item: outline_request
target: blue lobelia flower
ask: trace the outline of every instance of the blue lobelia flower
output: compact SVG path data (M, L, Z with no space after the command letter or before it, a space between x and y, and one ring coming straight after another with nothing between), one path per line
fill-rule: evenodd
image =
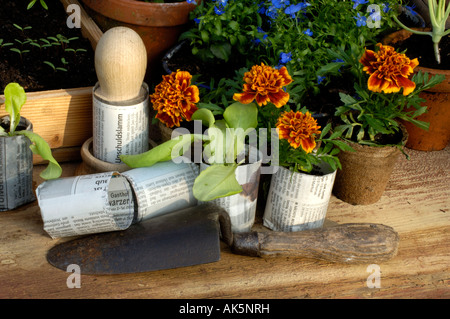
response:
M307 30L303 31L304 34L308 36L312 36L313 34L313 32L308 28Z
M290 4L289 0L272 0L272 3L275 8L280 9L285 7L289 5Z
M225 8L227 4L228 0L212 0L218 4L219 5L214 7L214 11L217 15L221 15L225 12Z
M193 4L197 4L196 1L197 0L185 0L188 2L186 3Z
M317 83L320 84L321 84L326 77L324 76L317 76Z
M279 63L281 64L285 64L290 61L292 60L292 54L290 51L289 53L281 52L280 54L280 58Z
M270 17L272 19L276 19L276 18L278 15L277 8L273 5L268 8L267 8L265 12L266 16Z
M366 24L366 17L364 16L360 16L360 14L358 11L357 16L358 17L354 17L352 18L356 19L356 23L357 27L365 26Z
M359 6L357 5L368 3L368 1L364 0L351 0L354 2L353 9L355 9Z

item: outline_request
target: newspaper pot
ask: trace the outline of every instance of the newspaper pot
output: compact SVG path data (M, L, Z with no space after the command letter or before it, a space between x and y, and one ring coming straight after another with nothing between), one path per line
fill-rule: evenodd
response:
M149 90L148 85L144 82L142 86L141 93L139 97L126 103L122 102L117 103L105 101L95 93L99 86L98 82L93 89L93 155L99 160L115 164L121 164L120 155L131 155L145 153L149 148L149 110L148 106L149 100Z
M450 141L450 126L447 124L450 117L450 108L448 107L450 103L450 70L446 70L427 68L419 65L413 70L416 72L422 71L428 73L430 77L438 74L445 75L445 80L439 84L422 93L418 96L426 100L423 104L427 106L427 112L417 117L417 119L431 124L428 131L421 129L414 125L408 122L402 121L408 132L409 136L406 146L411 149L423 151L436 151L444 149ZM383 42L394 46L407 39L414 34L406 30L401 30L391 34L383 39ZM441 52L442 57L445 58L445 52Z
M338 198L348 203L355 205L363 205L372 204L378 201L384 192L398 158L401 153L397 146L384 146L380 147L364 145L352 142L347 142L356 151L342 151L337 155L342 165L342 169L338 170L333 190L333 194ZM408 134L405 128L401 126L403 135L401 142L404 146L408 138Z
M301 172L294 172L284 167L279 167L272 177L263 218L263 224L272 230L286 232L299 231L322 227L325 220L329 202L331 195L336 174L336 170L333 171L329 165L323 164L317 174L309 174Z
M250 160L250 164L239 165L235 172L236 179L243 189L241 193L211 200L211 202L225 209L230 217L232 231L235 233L250 231L255 221L260 175L260 170L262 162L262 157L257 150L258 153L255 157L255 161ZM209 165L204 163L200 163L200 172L206 169ZM253 151L250 151L250 158L253 159Z
M165 52L177 43L179 36L186 28L189 21L189 13L195 9L196 5L187 3L186 1L170 3L158 3L130 0L82 0L89 14L104 32L112 27L121 26L126 26L136 31L141 37L146 47L148 60L147 77L148 80L152 76L151 72L158 67L161 59ZM154 72L155 77L160 72Z
M0 185L0 211L5 211L12 210L22 205L26 204L35 200L33 189L33 154L30 148L31 142L27 137L20 135L15 136L0 137ZM16 130L25 130L32 131L34 125L27 119L22 116ZM1 118L1 124L5 129L9 128L10 119L9 115Z

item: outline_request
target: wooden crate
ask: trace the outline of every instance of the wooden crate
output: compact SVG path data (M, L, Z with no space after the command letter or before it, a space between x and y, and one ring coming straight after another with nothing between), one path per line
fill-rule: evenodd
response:
M48 142L53 151L53 155L57 161L62 162L81 159L80 150L82 144L92 136L92 87L77 88L33 92L27 93L27 103L22 107L21 115L29 119L33 124L33 131L38 134ZM69 4L79 5L81 16L81 28L83 36L89 39L94 50L102 32L84 10L77 0L60 0L66 9ZM0 95L0 116L7 115L4 105L4 95ZM39 155L34 155L34 163L39 164L44 161Z

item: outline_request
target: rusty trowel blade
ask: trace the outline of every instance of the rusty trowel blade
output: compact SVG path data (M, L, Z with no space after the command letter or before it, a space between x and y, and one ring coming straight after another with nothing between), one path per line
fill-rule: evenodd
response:
M220 243L219 224L211 209L206 209L202 206L198 206L155 217L131 226L127 230L90 235L61 243L50 249L47 255L47 259L50 264L65 271L70 264L79 265L81 274L118 274L143 272L182 267L218 261L220 257Z

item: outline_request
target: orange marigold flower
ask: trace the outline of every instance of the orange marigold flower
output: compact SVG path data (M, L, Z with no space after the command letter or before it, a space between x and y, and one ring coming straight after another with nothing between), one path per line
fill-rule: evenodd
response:
M244 74L244 78L243 93L238 93L234 94L233 99L247 105L255 100L259 106L265 105L269 102L273 103L278 109L287 103L289 99L289 94L283 90L283 87L289 84L293 81L286 68L287 67L283 67L278 70L269 66L264 65L262 62L260 66L256 65L252 67L252 69Z
M190 122L192 114L197 110L195 103L199 103L199 90L197 86L191 84L191 79L192 77L189 72L177 70L177 72L173 72L169 75L163 75L163 81L155 87L155 92L150 96L153 107L157 112L156 118L158 119L168 127L179 126L183 118L184 118Z
M297 148L301 146L306 153L310 153L316 146L315 135L321 133L320 128L317 123L316 119L313 118L309 112L303 113L299 111L298 112L290 111L282 114L278 120L276 125L279 136L279 139L286 139L292 147Z
M413 69L419 64L417 58L411 60L404 54L398 53L392 46L383 45L379 43L377 45L380 49L376 52L367 49L359 61L364 65L363 70L370 74L368 82L368 89L374 92L394 93L399 92L402 87L403 89L403 95L407 95L414 91L416 86L414 82L408 79L409 75L413 73Z

